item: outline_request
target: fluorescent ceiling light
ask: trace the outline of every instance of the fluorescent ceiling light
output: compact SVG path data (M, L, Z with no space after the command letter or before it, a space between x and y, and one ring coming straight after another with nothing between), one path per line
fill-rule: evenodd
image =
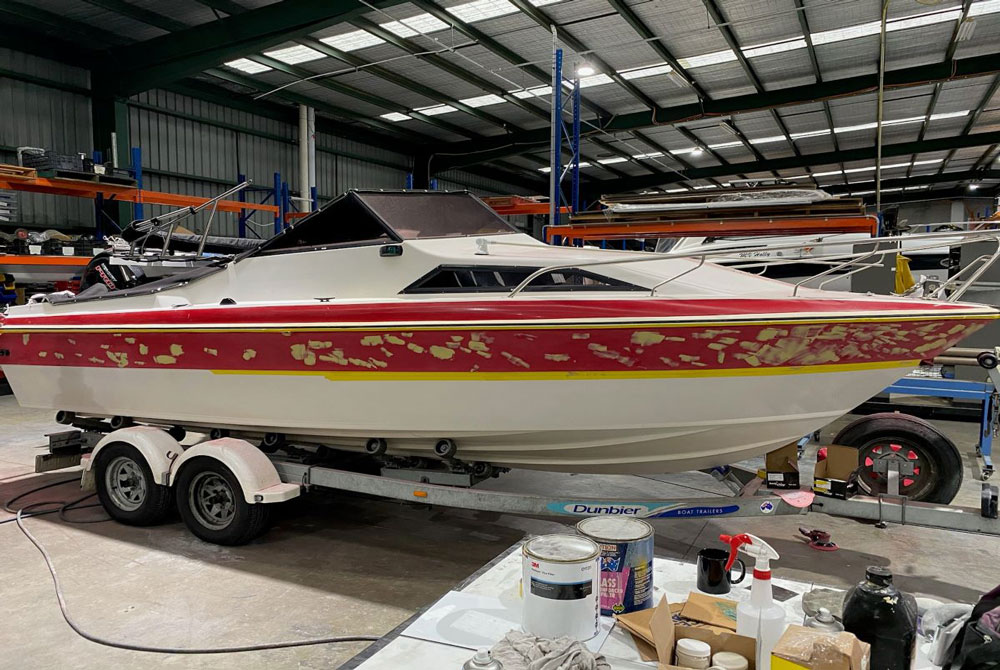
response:
M295 64L325 58L324 54L320 52L303 45L298 45L272 51L264 52L265 55L288 64Z
M987 14L1000 12L1000 0L985 0L977 2L973 2L969 11L969 16L977 16Z
M742 147L743 143L740 141L732 141L734 142L729 142L717 144L709 144L708 147L713 150L733 148L738 147Z
M688 192L689 190L690 189L682 188L676 188L674 189L667 189L666 188L665 193L673 193Z
M783 136L771 136L767 137L754 139L752 138L748 140L752 145L784 141L787 139Z
M939 158L937 159L932 159L916 161L913 161L912 165L914 166L921 165L925 165L938 163L943 162L944 158Z
M688 58L682 58L678 61L680 65L686 69L700 67L734 61L738 58L732 50L725 50Z
M434 116L454 112L458 110L456 108L446 104L439 105L436 105L414 109L414 111L427 116Z
M852 196L856 196L874 194L876 190L864 190L862 191L853 191L849 194Z
M270 67L245 58L240 58L233 61L225 62L226 66L251 74L261 73L272 69Z
M692 156L701 156L704 152L704 150L700 147L696 147L688 152Z
M603 73L580 78L580 87L583 88L612 83L614 82L609 76Z
M538 167L538 171L545 173L547 173L551 172L551 167L540 167L539 169Z
M950 10L941 11L904 18L897 19L887 22L886 28L887 32L895 31L947 22L956 21L961 17L962 12L959 8Z
M577 68L576 73L579 77L588 77L597 73L594 68L588 65L583 65Z
M408 115L397 112L392 112L380 115L381 118L394 122L406 121L412 118Z
M417 35L435 32L448 28L447 24L428 13L424 13L410 18L390 22L378 25L402 38L409 38Z
M598 163L602 165L607 165L616 164L629 161L628 159L623 157L611 157L613 158L602 159L598 159Z
M320 41L332 47L343 51L348 52L375 45L382 44L384 40L364 30L358 30L350 32L320 39Z
M655 158L663 156L663 152L652 152L648 153L635 154L631 157L641 160L646 159Z
M904 190L917 190L924 189L928 188L928 185L920 185L916 186L910 186L904 187Z
M742 50L744 56L750 58L806 48L807 44L804 38L795 38L797 39L788 40L775 43L744 48Z
M879 21L829 30L811 34L811 39L814 45L822 45L866 36L879 34L881 29L880 21Z
M464 22L471 23L518 12L518 8L506 0L476 0L449 8L445 10Z
M503 103L506 101L499 96L492 94L486 94L480 96L472 97L459 100L462 103L470 107L476 108Z
M852 168L843 170L843 174L848 174L869 171L876 170L875 166L867 166L869 167ZM888 168L891 166L884 165L883 170ZM904 164L905 166L909 164Z
M715 185L701 185L699 186L694 186L694 189L697 190L714 189L719 187Z
M977 184L970 183L968 186L968 190L970 191L974 191L978 188Z
M820 172L815 172L810 176L815 177L821 177L838 175L842 174L840 170L832 170L834 171Z
M673 70L667 63L660 64L631 69L617 72L625 79L629 80L653 76L660 74L669 74Z

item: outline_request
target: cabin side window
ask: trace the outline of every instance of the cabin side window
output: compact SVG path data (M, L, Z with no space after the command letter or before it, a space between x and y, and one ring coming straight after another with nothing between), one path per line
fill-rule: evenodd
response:
M429 293L463 293L511 291L540 268L517 266L467 266L441 265L401 291L406 294ZM585 270L576 268L551 271L536 278L523 290L527 292L550 291L612 291L649 290L642 287Z

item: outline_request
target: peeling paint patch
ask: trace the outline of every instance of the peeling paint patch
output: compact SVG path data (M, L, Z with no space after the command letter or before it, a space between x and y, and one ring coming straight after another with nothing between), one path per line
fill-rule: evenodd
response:
M711 343L707 345L710 349L718 351L721 351L725 349L727 345L726 345L719 343Z
M108 359L117 364L118 367L122 368L128 366L128 358L126 352L117 352L109 351L106 352Z
M392 357L394 354L386 348L385 347L381 347L380 349L383 354L387 357Z
M110 349L110 345L108 344L101 344L100 347L105 350L109 350Z
M145 364L145 362L141 361L135 361L135 365L140 366L144 366Z
M388 362L373 358L369 358L368 361L375 366L379 368L387 368Z
M315 365L316 359L316 355L312 350L307 349L306 345L300 344L294 344L296 345L291 345L290 350L293 359L301 361L307 366L311 366Z
M589 339L591 334L587 333L573 333L571 337L573 338L571 339L582 340Z
M430 346L431 355L441 360L447 360L452 358L455 354L454 350L448 348L435 345Z
M939 348L943 348L947 346L949 340L942 338L924 344L914 348L914 351L918 353L922 353Z
M450 340L453 342L457 343L461 343L464 338L461 336L454 335L456 336L450 336Z
M492 357L492 354L484 351L476 351L475 353L480 356L484 358L488 359Z
M367 361L356 358L348 358L349 363L356 366L368 368L373 368L374 366L373 364Z
M370 335L362 338L360 342L362 346L379 346L383 344L383 338L378 335Z
M407 344L407 348L417 354L421 354L425 351L424 347L417 344L411 342Z
M588 344L589 351L601 352L605 352L608 350L607 346L596 343L592 343Z
M54 352L54 357L58 360L62 360L65 358L64 355L58 352Z
M242 355L242 358L247 361L248 361L256 357L257 353L254 349L245 349Z
M679 354L679 358L684 362L695 362L699 360L701 356L695 356L683 354Z
M177 362L175 356L165 355L154 355L154 361L159 364L166 365L171 365Z
M27 345L29 343L30 339L30 334L22 334L22 343L23 345ZM72 344L72 340L70 340L71 342Z
M479 341L475 340L471 340L468 344L468 348L475 351L480 352L488 351L488 347L486 343Z
M148 354L149 350L148 346L144 344L140 344L139 347L139 354L144 355Z
M214 348L209 348L207 347L203 349L205 353L212 356L217 356L218 354L218 350Z
M412 332L401 332L400 335L405 338L412 338L413 334Z
M789 332L785 329L769 328L763 328L757 335L756 339L759 341L764 341L771 340L779 336L787 336Z
M335 349L332 353L320 355L319 359L323 361L330 362L343 366L348 365L348 360L343 355L343 349Z
M332 347L332 342L328 341L322 341L310 340L307 344L308 348L314 350L322 350L327 349Z
M679 367L679 363L668 357L660 357L661 362L671 367L675 368Z
M650 346L664 342L665 336L659 333L647 331L637 331L632 333L631 338L631 343L641 346Z
M170 344L170 354L175 357L179 357L179 356L183 355L184 351L182 345L178 344Z
M90 357L88 360L93 363L98 364L103 364L104 362L103 360L96 357Z
M385 335L384 338L385 342L395 345L402 345L406 342L400 338L393 335Z
M79 358L82 358L83 356L83 354L78 352L77 351L74 355Z
M127 344L135 344L136 340L134 337L128 337L124 339Z
M521 358L514 355L505 351L500 354L505 358L512 364L516 366L526 368L530 368L529 364Z
M41 351L37 353L39 358L44 358L47 356L47 352L43 351Z
M77 343L77 341L76 340L72 338L68 338L68 343L72 345L76 345Z

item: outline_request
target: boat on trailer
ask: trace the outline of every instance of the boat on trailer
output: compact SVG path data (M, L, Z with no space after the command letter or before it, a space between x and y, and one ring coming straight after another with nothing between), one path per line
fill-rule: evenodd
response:
M831 292L787 284L689 257L548 246L516 230L469 193L351 191L258 247L233 258L220 257L193 270L122 290L99 285L76 296L55 295L11 308L0 320L0 362L21 405L60 410L67 416L180 427L278 443L363 451L379 456L571 472L660 473L704 468L760 455L827 424L1000 314L992 307L941 300Z

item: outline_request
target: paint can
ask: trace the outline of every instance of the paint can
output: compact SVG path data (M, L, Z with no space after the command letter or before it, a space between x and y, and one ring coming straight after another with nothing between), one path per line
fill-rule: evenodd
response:
M522 545L522 588L523 594L522 627L526 633L546 638L569 637L582 641L591 639L598 633L599 617L598 593L600 572L599 561L600 551L598 545L590 539L578 535L554 534L531 538Z
M601 614L607 616L632 612L653 607L653 578L652 574L654 545L652 525L640 519L616 516L598 516L582 520L576 526L578 533L598 543L601 553L600 604Z

